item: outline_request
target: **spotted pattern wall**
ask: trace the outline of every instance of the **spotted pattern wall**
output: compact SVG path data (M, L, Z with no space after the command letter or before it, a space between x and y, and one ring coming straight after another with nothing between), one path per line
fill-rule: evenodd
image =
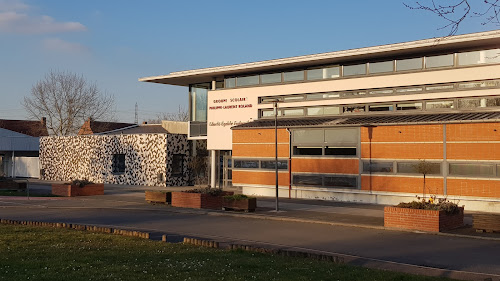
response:
M43 171L41 178L47 180L67 181L77 179L86 179L98 183L156 186L181 186L190 184L190 173L188 169L188 164L190 157L190 144L186 135L164 134L132 134L130 135L90 135L86 136L44 137L40 138L40 166ZM113 154L125 154L125 173L113 173ZM172 162L173 154L180 154L185 155L181 164L183 174L172 175Z

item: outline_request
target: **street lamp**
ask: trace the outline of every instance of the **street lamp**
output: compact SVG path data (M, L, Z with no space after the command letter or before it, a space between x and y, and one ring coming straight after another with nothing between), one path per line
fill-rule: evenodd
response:
M278 212L279 210L279 200L278 179L278 141L277 126L278 106L279 99L275 99L271 102L273 102L274 114L274 119L275 139L275 180L276 198L276 202L275 211Z

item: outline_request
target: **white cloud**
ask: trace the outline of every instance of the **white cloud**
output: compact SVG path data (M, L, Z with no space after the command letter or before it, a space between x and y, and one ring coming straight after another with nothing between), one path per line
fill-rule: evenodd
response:
M84 31L88 29L82 24L78 22L59 22L47 15L31 15L23 12L31 7L18 0L0 0L0 32L9 33L34 34L50 33L69 32Z
M43 41L43 47L47 50L51 51L68 53L75 54L85 54L90 52L89 48L83 45L66 41L59 38L48 38Z
M0 12L9 11L15 11L26 10L30 8L30 6L18 0L0 0Z

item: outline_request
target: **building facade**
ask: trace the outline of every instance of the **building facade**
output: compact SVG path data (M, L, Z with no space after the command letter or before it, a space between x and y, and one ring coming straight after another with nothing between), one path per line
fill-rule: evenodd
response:
M40 142L40 164L42 171L41 179L45 180L68 181L78 179L87 179L93 182L99 183L129 185L163 186L184 186L192 184L192 178L189 166L192 148L186 134L169 134L162 125L137 125L135 126L116 130L97 135L61 136L41 137Z
M276 178L275 169L277 164L280 196L391 204L414 199L416 195L435 195L459 200L470 210L500 211L500 134L500 31L485 32L274 60L176 72L161 76L141 78L141 81L185 86L189 87L191 121L189 135L190 139L206 139L212 158L212 184L242 186L244 194L273 195ZM277 133L278 163L274 161L276 148L275 129ZM418 165L427 167L425 179L419 169Z

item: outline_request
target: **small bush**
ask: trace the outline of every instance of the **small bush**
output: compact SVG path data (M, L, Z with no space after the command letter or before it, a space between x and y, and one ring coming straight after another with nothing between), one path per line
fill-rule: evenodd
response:
M461 208L455 203L450 201L445 198L441 198L436 200L436 196L432 196L427 200L423 199L419 201L414 201L406 203L404 202L399 203L396 207L403 208L417 209L430 210L444 211L448 214L455 214L459 213ZM419 197L416 198L420 199Z
M224 199L229 200L233 200L235 201L248 199L252 198L242 194L234 194L236 195L232 195L224 196Z
M190 193L195 193L208 194L212 196L219 196L223 194L223 190L220 188L215 188L205 187L207 188L194 189L185 191L183 192Z
M94 183L86 179L82 179L84 180L73 180L71 183L71 185L74 185L79 187L82 188L87 185L94 184Z

